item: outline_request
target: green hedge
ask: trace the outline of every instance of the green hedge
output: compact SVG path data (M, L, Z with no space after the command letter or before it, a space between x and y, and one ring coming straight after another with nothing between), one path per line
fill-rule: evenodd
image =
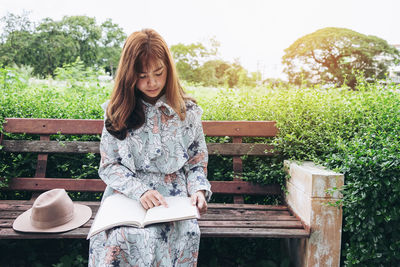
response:
M342 202L344 219L343 223L342 264L349 266L396 266L400 261L400 89L399 85L391 84L384 86L377 84L369 84L359 79L356 92L345 88L294 88L271 90L264 88L257 90L241 90L221 91L214 100L203 104L206 108L207 119L221 119L276 120L281 135L273 141L286 158L314 161L345 174L345 187L343 191L344 198Z
M366 83L358 79L358 85L355 91L345 88L327 88L323 87L307 88L271 88L267 87L232 89L205 88L188 84L183 84L188 92L196 98L204 110L203 120L275 120L280 131L278 137L271 141L281 153L281 158L262 161L249 157L244 158L248 167L245 171L245 178L264 183L276 182L284 184L284 175L281 170L283 159L311 160L345 174L344 198L342 202L344 215L343 227L342 264L350 266L395 266L400 260L400 193L400 121L400 86L393 84L384 85ZM103 85L93 81L86 83L74 83L67 81L48 81L49 84L28 82L19 76L18 72L10 69L1 69L0 74L0 107L0 119L7 117L87 118L94 119L102 118L102 111L99 104L105 101L109 95L111 88L110 84ZM64 171L65 175L80 177L93 176L97 167L96 156L86 155L83 161L86 169L77 170L77 165L55 164L54 172ZM29 155L18 160L1 160L0 167L3 176L12 176L16 173L14 164L30 165ZM218 178L231 172L227 167L230 163L229 159L223 159L227 165L219 165L220 159L210 161L211 172L210 176ZM240 255L235 255L237 264L244 258ZM63 136L52 137L64 141ZM256 173L253 166L260 166ZM270 200L251 200L247 201L272 201ZM61 159L53 159L56 164Z

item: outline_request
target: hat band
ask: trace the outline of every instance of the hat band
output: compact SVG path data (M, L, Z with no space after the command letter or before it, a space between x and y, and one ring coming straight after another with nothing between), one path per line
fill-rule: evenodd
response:
M51 221L39 221L32 219L32 215L31 218L31 224L35 227L42 229L50 228L59 226L67 223L73 219L73 212L72 212L66 216L60 218L56 220L57 219L55 219Z

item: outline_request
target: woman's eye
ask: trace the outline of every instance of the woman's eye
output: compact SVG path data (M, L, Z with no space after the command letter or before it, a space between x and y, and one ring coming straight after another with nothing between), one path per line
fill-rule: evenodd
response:
M146 76L139 76L140 79L142 79L146 78Z
M156 76L160 76L164 73L162 72L158 73L157 72Z

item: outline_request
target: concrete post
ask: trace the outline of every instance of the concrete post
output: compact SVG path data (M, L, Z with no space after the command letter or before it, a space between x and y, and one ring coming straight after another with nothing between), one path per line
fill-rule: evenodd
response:
M297 163L292 161L284 161L285 169L290 176L287 182L287 187L286 202L291 209L302 221L306 225L310 228L311 234L308 239L285 239L289 254L295 266L340 266L340 260L341 240L342 226L342 209L328 205L328 203L334 203L342 198L341 194L336 191L333 195L327 192L328 189L343 187L344 181L344 175L339 173L334 172L308 162Z

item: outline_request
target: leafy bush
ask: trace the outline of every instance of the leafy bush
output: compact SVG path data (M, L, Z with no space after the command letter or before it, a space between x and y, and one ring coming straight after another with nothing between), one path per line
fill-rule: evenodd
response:
M85 67L84 62L78 57L75 62L71 63L65 63L62 68L59 67L54 70L56 80L64 80L68 81L72 83L79 82L89 82L98 81L98 77L105 74L104 70L95 70L91 67Z
M22 73L15 68L0 68L0 86L2 90L15 89L25 89L28 85L28 77L27 77ZM4 95L3 98L7 97L7 95Z
M337 152L329 156L326 161L328 166L335 167L345 174L345 180L344 197L342 202L344 206L344 226L343 226L345 245L344 249L345 263L350 266L354 265L373 266L396 266L400 261L400 167L400 100L398 91L382 90L372 90L365 93L365 98L359 100L365 108L358 114L362 122L357 133L349 140L342 140L337 143Z
M202 87L184 83L184 88L197 99L204 111L203 120L276 120L279 131L278 137L267 141L274 144L282 157L262 160L244 156L244 177L249 180L264 183L277 183L284 184L284 175L281 169L283 159L312 160L345 174L345 185L342 204L344 217L342 245L343 264L351 266L394 265L400 261L400 216L398 207L400 202L400 134L400 86L391 84L384 87L377 84L370 84L359 79L357 90L350 90L346 87L338 88L326 88L319 86L312 88L277 87L271 88L267 86L254 88L224 89ZM0 119L7 117L77 118L100 119L103 114L99 104L108 99L112 84L101 84L95 81L88 83L87 88L67 87L57 81L43 82L28 85L18 78L18 73L9 75L13 70L3 68L0 72L5 79L0 77L0 107ZM75 163L68 159L68 165L64 164L65 160L54 156L49 172L66 176L80 178L84 177L95 178L98 159L93 155L84 155ZM33 159L26 155L5 158L1 155L0 166L1 176L13 177L22 175L18 170L29 169ZM214 157L210 159L210 177L217 180L231 175L231 159ZM51 136L54 140L85 139L98 140L99 136ZM235 264L243 264L252 260L243 255L233 255ZM273 202L277 200L246 198L248 202ZM216 261L211 256L208 260L203 257L202 262L206 265ZM217 250L222 253L225 247L230 245L235 246L236 241L231 244L225 243ZM226 138L214 139L219 142L230 141ZM272 246L279 250L279 245L275 242ZM257 241L258 246L263 246L262 241ZM211 246L203 247L203 252L207 250ZM225 258L224 263L232 261Z
M344 213L342 247L343 264L350 266L393 266L400 261L400 212L399 208L400 198L400 120L400 86L392 84L384 88L378 84L370 84L359 78L356 92L345 87L324 89L321 87L296 89L292 88L273 90L266 88L219 91L212 96L208 95L206 102L200 101L205 110L206 119L217 120L223 119L230 120L276 120L280 134L273 142L286 159L311 160L345 174L345 186L342 192L344 196L342 203Z

